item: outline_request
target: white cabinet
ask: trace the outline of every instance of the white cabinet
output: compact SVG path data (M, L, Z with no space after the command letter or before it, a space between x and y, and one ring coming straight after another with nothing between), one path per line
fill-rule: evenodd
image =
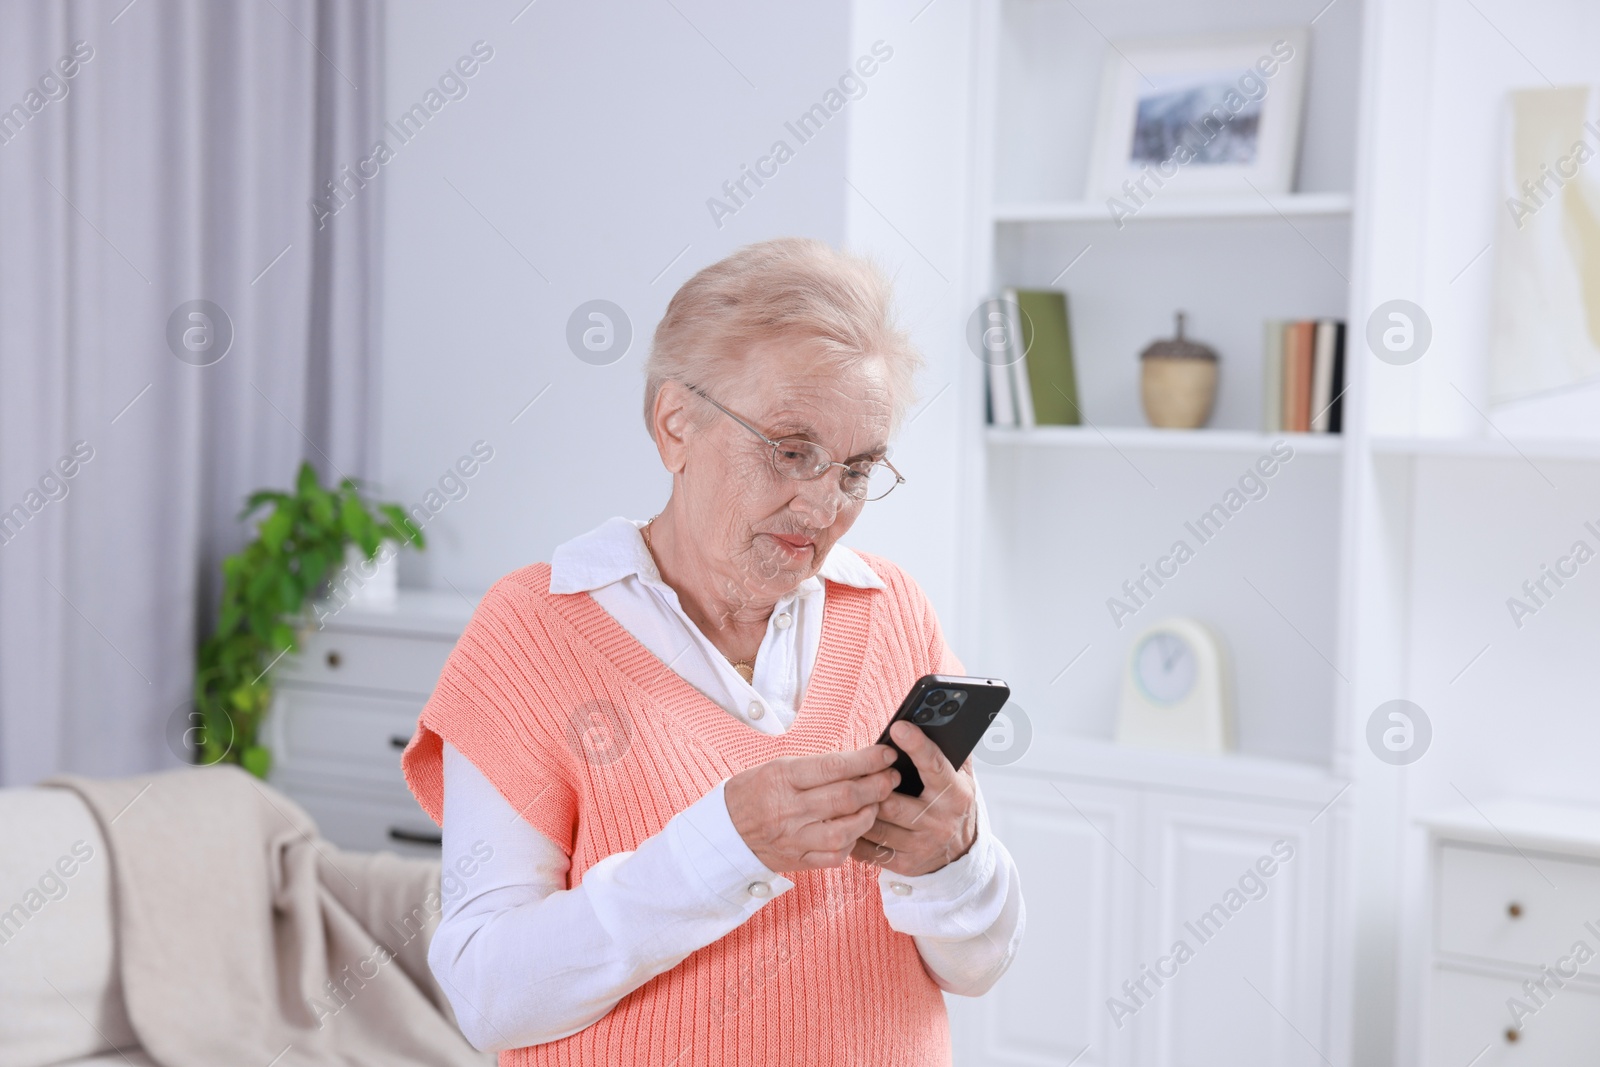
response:
M1502 801L1428 818L1432 910L1424 985L1428 1002L1425 1064L1443 1066L1473 1063L1478 1067L1524 1064L1552 1067L1594 1063L1600 1055L1600 810Z
M1069 780L1058 782L981 765L977 771L993 831L1016 858L1027 912L1023 945L1001 983L981 999L949 998L954 1025L970 1021L974 1056L958 1057L957 1063L1063 1064L1087 1048L1076 1064L1082 1067L1127 1063L1128 1034L1118 1032L1105 1008L1106 992L1123 979L1132 957L1131 943L1142 883L1128 858L1138 855L1138 796L1125 789Z
M1140 1062L1171 1067L1253 1063L1288 1064L1316 1061L1326 1051L1324 1001L1327 817L1311 822L1316 811L1287 803L1145 791L1143 795L1145 848L1154 902L1142 930L1141 964L1173 974L1147 1004L1154 1018L1141 1024L1148 1046ZM1186 949L1194 958L1179 963Z
M1341 787L1321 771L1241 757L1209 757L1133 749L1100 742L1035 739L1025 765L977 768L993 829L1017 861L1027 904L1025 939L1009 972L982 999L948 997L959 1065L1228 1067L1320 1063L1328 1045L1329 852L1333 819L1328 804Z
M402 591L392 611L347 606L331 614L319 609L322 627L301 633L300 651L284 660L275 673L276 693L265 727L266 742L273 754L272 784L305 808L328 839L345 848L438 856L439 830L405 786L398 756L413 735L420 712L433 689L445 661L471 615L473 604L454 593Z

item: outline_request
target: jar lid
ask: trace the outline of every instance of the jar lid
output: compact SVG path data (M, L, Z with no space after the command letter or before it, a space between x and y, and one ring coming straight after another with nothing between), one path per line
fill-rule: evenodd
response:
M1185 313L1179 310L1176 314L1176 336L1172 339L1165 339L1154 341L1141 352L1140 359L1202 359L1214 361L1218 359L1217 353L1209 346L1187 340L1184 336Z

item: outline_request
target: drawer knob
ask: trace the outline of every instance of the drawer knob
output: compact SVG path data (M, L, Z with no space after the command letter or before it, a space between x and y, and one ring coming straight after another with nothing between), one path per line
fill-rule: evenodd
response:
M334 650L330 650L326 656L327 665L331 668L336 669L341 665L341 657L338 651Z
M423 845L442 846L442 834L437 832L430 833L413 831L391 826L388 830L389 838L396 841Z
M1516 1043L1519 1039L1520 1035L1518 1029L1508 1027L1505 1032L1504 1036L1507 1043Z
M1513 919L1520 918L1523 913L1522 906L1518 902L1513 902L1508 905L1507 910L1508 915Z

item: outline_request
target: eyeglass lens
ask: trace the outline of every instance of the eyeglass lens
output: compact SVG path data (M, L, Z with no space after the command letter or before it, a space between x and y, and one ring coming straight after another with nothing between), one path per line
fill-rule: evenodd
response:
M797 480L810 480L826 470L830 462L827 452L814 443L795 439L778 440L774 453L774 462L780 473ZM842 486L847 495L859 499L871 500L880 498L895 487L898 477L884 464L859 461L840 474Z

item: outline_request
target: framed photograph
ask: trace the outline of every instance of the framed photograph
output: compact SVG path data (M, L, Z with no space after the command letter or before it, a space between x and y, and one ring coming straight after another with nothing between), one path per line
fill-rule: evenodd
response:
M1302 27L1203 38L1117 41L1108 49L1086 190L1087 199L1118 199L1135 212L1147 199L1245 193L1282 194L1292 191L1299 141L1309 37Z
M1495 261L1489 341L1489 395L1496 427L1509 436L1600 438L1600 344L1592 268L1600 257L1600 177L1591 161L1600 150L1600 88L1578 85L1513 89L1507 93L1500 134L1499 197L1493 246Z

